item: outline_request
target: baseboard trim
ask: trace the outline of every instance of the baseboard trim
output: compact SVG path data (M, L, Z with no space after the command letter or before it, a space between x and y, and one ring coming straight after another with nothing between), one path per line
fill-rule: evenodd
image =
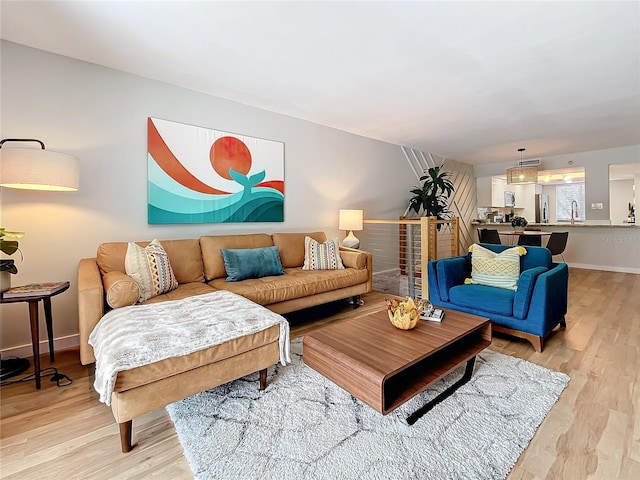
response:
M31 343L23 345L8 348L1 351L3 357L32 357L33 355L32 346ZM69 336L54 338L54 349L55 351L68 349L79 346L79 334L69 335ZM39 343L40 354L49 353L49 348L48 341L45 333L45 340L41 339Z
M595 270L608 271L622 273L640 274L640 269L638 268L618 267L602 265L596 265L576 263L569 263L568 266L572 268Z

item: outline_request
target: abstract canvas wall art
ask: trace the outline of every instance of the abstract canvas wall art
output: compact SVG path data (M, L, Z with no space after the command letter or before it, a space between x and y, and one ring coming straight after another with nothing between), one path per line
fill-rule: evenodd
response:
M284 143L240 135L149 117L148 122L148 224L218 223L225 222L284 222Z

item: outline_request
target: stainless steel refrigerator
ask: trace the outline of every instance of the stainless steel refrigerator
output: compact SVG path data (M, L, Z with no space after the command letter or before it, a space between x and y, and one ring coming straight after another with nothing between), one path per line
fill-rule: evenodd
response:
M535 194L535 223L549 223L549 194Z

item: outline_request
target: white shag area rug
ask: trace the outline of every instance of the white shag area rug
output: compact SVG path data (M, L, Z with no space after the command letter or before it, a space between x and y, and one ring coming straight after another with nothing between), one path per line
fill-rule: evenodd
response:
M220 479L300 480L307 479L339 480L356 479L504 479L508 474L569 381L569 377L523 360L486 350L478 354L474 374L470 381L410 427L405 418L458 379L464 371L463 366L385 417L302 363L302 344L299 339L291 343L292 365L269 367L268 386L262 393L258 389L258 375L254 374L167 406L195 479Z

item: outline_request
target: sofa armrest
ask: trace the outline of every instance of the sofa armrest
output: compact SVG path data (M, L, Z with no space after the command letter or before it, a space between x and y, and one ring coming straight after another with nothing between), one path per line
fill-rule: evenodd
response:
M547 272L548 268L540 266L538 267L531 268L522 272L519 278L516 292L514 297L513 308L513 313L516 318L523 319L527 317L533 294L534 288L540 274Z
M367 257L365 253L352 251L341 250L340 255L343 265L347 268L353 268L360 269L367 268Z
M364 269L368 269L367 293L373 291L372 274L373 270L372 265L372 253L361 250L349 248L349 247L340 246L339 251L343 265L348 268Z
M78 302L80 357L81 363L85 365L95 362L95 359L92 347L88 343L89 336L95 326L104 314L104 290L101 275L95 258L81 259L78 268Z
M440 299L447 302L449 301L449 291L452 287L463 284L465 279L468 275L468 262L466 256L456 256L458 257L445 258L430 262L433 266L433 270L436 276L435 284L430 277L429 281L437 289Z

